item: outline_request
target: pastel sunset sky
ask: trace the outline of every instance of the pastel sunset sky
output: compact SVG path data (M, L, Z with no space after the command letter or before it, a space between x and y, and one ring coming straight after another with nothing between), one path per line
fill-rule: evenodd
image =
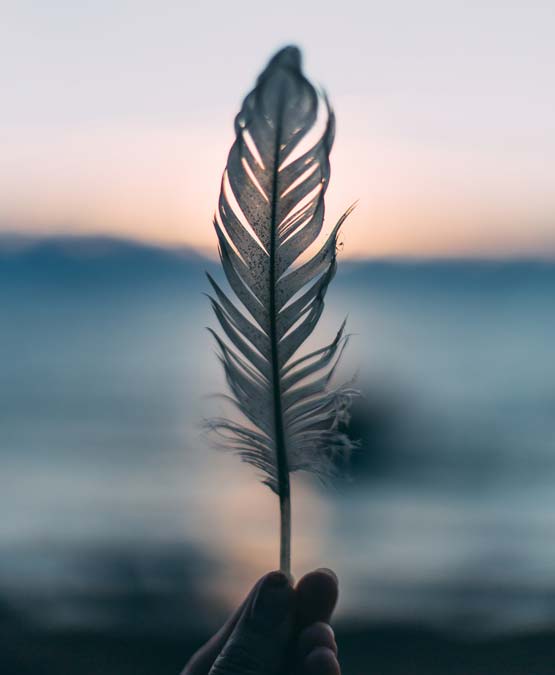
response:
M345 256L450 256L555 255L555 3L433 0L341 1L226 2L158 1L33 2L25 0L3 6L0 27L0 79L3 88L0 115L0 232L43 234L63 233L101 233L172 245L188 245L215 252L211 223L222 171L233 136L232 121L242 99L273 51L293 42L303 49L307 76L325 87L337 112L338 124L327 210L329 226L352 201L360 201L344 232Z

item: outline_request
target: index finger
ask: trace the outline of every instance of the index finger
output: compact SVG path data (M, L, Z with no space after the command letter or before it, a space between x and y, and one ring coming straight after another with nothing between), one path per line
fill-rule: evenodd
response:
M181 674L182 675L207 675L220 652L235 628L247 606L248 606L263 581L269 575L265 575L258 580L241 604L229 618L216 634L211 637L203 646L192 655Z

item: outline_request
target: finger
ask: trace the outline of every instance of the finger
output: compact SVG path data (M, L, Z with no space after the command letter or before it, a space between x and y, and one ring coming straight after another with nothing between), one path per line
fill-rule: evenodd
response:
M341 669L335 653L330 649L326 647L316 647L303 661L305 675L341 675Z
M274 675L281 670L289 651L294 625L296 596L288 577L280 572L273 572L264 577L255 594L246 605L240 618L221 652L216 659L210 671L210 675L269 675Z
M319 647L324 647L333 651L337 657L338 650L333 630L329 624L322 622L317 622L305 628L301 633L298 640L297 649L297 662L302 663L307 656L314 650Z
M255 595L260 585L264 580L265 576L258 580L241 604L233 613L215 635L202 646L191 658L182 672L182 675L207 675L217 657L235 628L246 606L252 599Z
M309 573L299 581L296 588L297 602L297 625L299 630L317 622L329 622L336 605L338 596L338 578L332 570L322 568Z

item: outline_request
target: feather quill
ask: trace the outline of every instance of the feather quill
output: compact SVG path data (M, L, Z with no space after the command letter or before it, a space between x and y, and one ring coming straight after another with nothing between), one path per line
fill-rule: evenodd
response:
M279 496L281 518L280 569L290 573L291 507L290 472L302 470L314 473L323 479L333 474L337 456L348 454L353 445L340 424L347 420L350 401L355 392L349 384L331 390L329 383L347 340L344 322L331 343L304 356L293 358L314 329L323 311L326 290L336 271L336 249L338 232L350 209L341 217L317 253L301 264L297 259L320 237L324 218L324 198L330 175L329 157L334 137L335 117L329 103L302 74L300 51L295 47L285 47L273 57L245 99L235 121L235 137L223 175L217 213L214 219L223 269L236 298L233 302L209 274L213 295L209 297L225 339L213 331L231 395L230 399L246 419L242 422L221 418L209 420L209 426L219 437L220 445L232 450L262 473L264 482ZM305 151L298 148L316 132L319 109L325 113L322 130Z

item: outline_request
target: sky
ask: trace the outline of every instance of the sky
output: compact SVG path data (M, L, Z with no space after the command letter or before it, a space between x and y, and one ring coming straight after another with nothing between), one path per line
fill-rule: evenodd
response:
M302 47L307 75L327 90L339 120L327 204L327 228L356 199L360 203L343 230L344 254L349 257L417 256L555 256L555 87L552 80L555 61L555 3L433 0L375 2L371 0L254 2L160 1L33 2L23 0L3 3L0 27L0 233L67 234L99 233L216 251L211 223L227 153L233 139L233 119L241 101L270 56L283 45L293 43Z

